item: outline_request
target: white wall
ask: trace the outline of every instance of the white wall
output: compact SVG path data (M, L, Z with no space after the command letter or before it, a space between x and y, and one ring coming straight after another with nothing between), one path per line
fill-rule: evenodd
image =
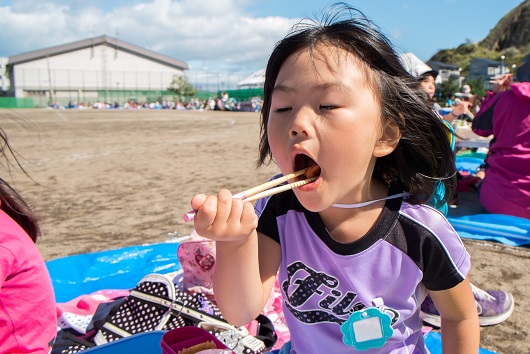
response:
M9 86L9 81L6 76L6 65L8 61L8 57L0 57L0 88L1 90L6 91Z
M55 90L64 91L123 90L165 90L170 84L174 75L183 75L182 71L148 59L103 45L99 45L91 49L89 48L15 65L14 70L14 83L17 97L25 97L28 90L43 91Z

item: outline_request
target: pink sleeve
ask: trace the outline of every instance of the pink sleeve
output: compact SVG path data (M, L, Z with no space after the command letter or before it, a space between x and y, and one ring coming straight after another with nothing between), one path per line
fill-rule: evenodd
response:
M488 109L496 100L497 97L498 99L498 94L495 93L490 90L488 90L488 91L483 102L482 102L480 106L480 110L478 114L480 114L480 111L484 110L484 111Z
M7 249L1 246L0 247L0 289L2 288L6 279L11 273L12 271L14 258L12 253ZM1 289L0 292L1 294Z

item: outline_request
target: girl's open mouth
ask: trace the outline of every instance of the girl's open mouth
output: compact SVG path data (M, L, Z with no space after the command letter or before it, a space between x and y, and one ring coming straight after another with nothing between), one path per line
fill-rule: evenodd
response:
M308 156L303 154L299 154L295 156L294 166L294 170L297 171L303 169L308 169L304 173L296 178L296 180L302 180L312 178L318 179L321 173L321 169L319 165L312 159Z

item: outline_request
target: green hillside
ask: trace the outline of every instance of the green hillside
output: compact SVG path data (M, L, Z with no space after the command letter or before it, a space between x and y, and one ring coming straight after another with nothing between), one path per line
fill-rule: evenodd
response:
M501 61L500 57L504 54L506 66L510 66L513 64L519 65L524 63L525 59L530 53L530 0L525 0L501 19L498 23L483 40L477 43L467 41L456 48L440 50L429 60L438 61L459 66L463 69L462 74L464 76L468 74L468 69L471 59L478 58L485 58L497 61Z

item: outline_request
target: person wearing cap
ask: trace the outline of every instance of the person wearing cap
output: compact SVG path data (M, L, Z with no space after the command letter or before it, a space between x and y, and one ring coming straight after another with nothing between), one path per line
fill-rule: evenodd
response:
M526 62L516 70L517 79L521 82L512 83L512 74L507 74L495 79L493 89L487 95L472 123L473 132L481 136L493 135L485 165L485 175L480 187L480 201L486 210L492 213L511 215L530 219L530 63Z
M437 71L433 69L422 61L412 53L405 53L400 55L401 61L405 68L412 76L418 80L420 89L425 92L429 99L429 100L433 100L436 89L435 80L438 75ZM436 107L437 103L433 105L437 113L446 121L450 123L461 115L467 113L470 102L462 100L455 104L452 110L447 114L442 116L440 113L441 106Z
M433 101L436 88L435 83L435 78L437 77L438 73L412 53L408 52L400 55L400 60L404 67L418 83L418 88L426 94L428 100ZM433 103L433 109L441 119L445 122L448 129L448 138L454 150L455 138L455 134L450 122L467 110L466 104L459 104L453 108L453 117L450 112L445 117L440 114L440 106L436 107L437 102L435 106ZM446 216L448 212L448 203L439 203L445 193L445 188L443 183L439 183L438 188L429 203L434 206ZM453 200L457 201L457 194L455 193Z

